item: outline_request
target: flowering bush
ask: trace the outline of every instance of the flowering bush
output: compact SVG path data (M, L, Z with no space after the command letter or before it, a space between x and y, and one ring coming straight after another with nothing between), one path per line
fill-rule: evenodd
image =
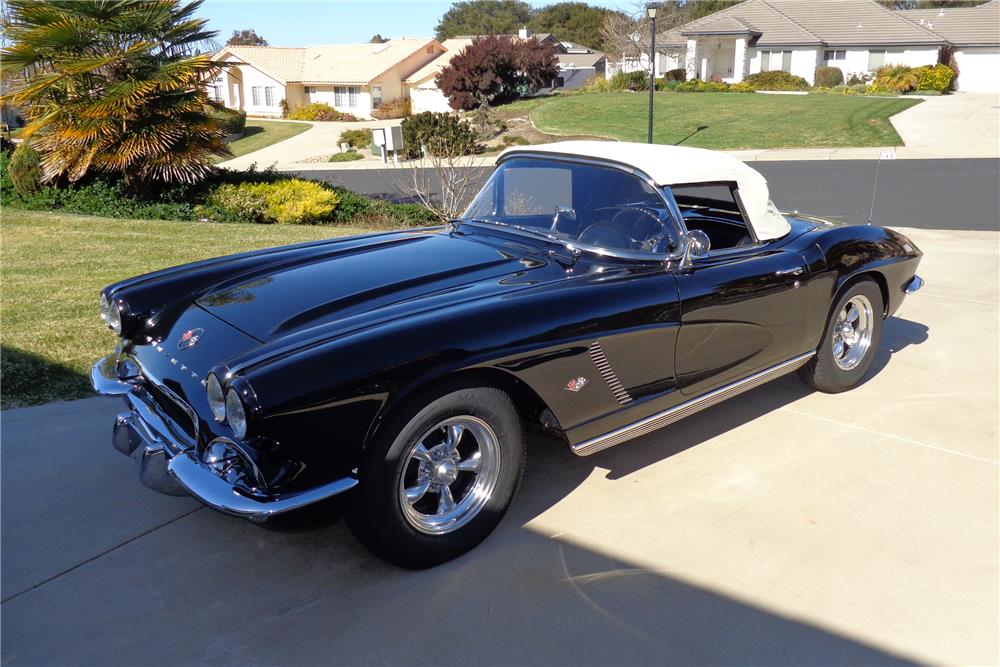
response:
M358 121L356 117L348 113L340 112L328 104L324 103L311 103L295 109L286 116L292 120L315 121L325 122L336 121Z
M945 92L950 90L956 74L952 68L944 64L937 64L933 66L925 66L919 67L914 70L918 77L918 81L917 90L922 91L931 90L941 92Z

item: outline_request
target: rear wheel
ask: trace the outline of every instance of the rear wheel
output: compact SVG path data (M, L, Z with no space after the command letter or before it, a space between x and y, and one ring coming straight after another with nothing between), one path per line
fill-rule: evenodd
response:
M815 356L799 371L803 379L817 390L829 393L837 393L851 389L860 383L871 366L882 335L884 306L881 290L872 280L864 279L853 284L841 295L831 311L823 338Z
M353 532L378 555L397 565L414 568L430 567L459 556L479 544L497 526L509 506L521 478L524 462L523 430L516 410L507 393L495 388L475 387L450 391L425 404L412 404L398 413L369 446L359 469L360 482L348 520Z

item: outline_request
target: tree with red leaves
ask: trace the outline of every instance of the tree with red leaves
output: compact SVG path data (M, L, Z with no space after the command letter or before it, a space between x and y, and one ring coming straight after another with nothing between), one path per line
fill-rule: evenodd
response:
M526 40L503 35L490 35L476 38L456 56L436 77L436 84L449 100L452 109L471 110L486 105L507 102L533 93L550 82L559 73L554 47L541 43L533 37Z

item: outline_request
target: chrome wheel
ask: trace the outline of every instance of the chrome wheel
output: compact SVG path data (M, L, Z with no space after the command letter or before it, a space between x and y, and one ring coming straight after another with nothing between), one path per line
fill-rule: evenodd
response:
M444 534L457 530L476 517L493 494L500 472L499 438L485 421L468 415L445 419L427 431L410 446L399 483L399 500L404 516L412 527L426 534Z
M839 314L833 329L833 356L838 367L842 370L849 371L858 366L866 356L871 345L874 328L874 310L868 298L858 293L846 303Z

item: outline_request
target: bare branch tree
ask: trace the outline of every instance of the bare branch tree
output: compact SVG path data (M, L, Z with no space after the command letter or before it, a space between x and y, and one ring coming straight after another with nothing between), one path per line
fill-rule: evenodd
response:
M438 150L428 153L422 158L407 162L402 168L405 174L396 180L395 187L397 192L419 204L443 221L457 218L466 208L481 186L491 168L479 165L475 155L454 154L438 145Z
M648 57L651 38L651 21L647 17L644 3L638 3L630 15L618 13L609 14L605 20L600 33L605 45L605 52L618 61L629 60L641 62L644 56ZM657 38L658 42L671 30L684 22L684 14L681 7L675 2L664 2L657 15ZM665 46L656 48L660 53L672 51ZM645 63L644 67L648 72L651 67L651 59Z

